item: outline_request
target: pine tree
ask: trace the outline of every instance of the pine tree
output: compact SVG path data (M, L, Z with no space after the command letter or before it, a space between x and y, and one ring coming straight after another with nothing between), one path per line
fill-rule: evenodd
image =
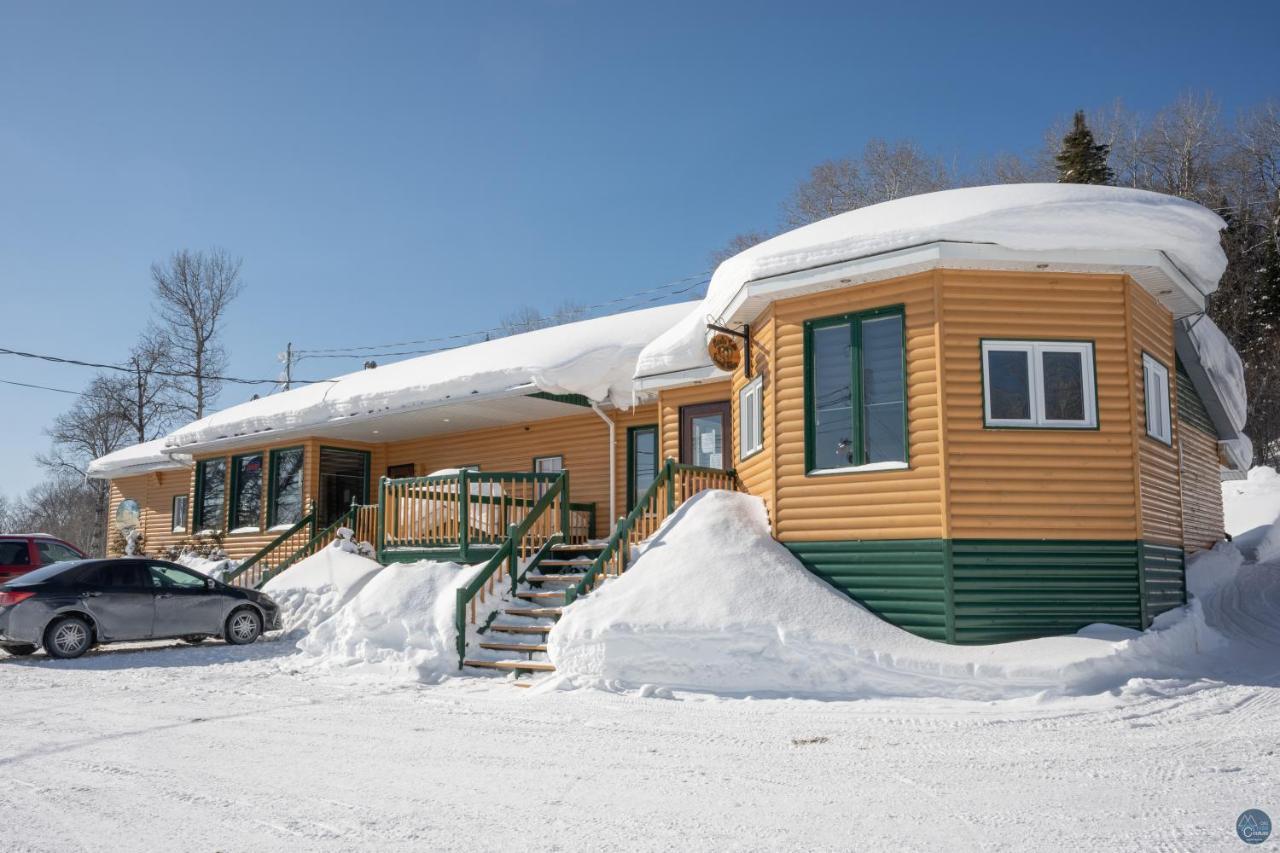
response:
M1107 163L1109 145L1097 143L1086 123L1083 110L1074 114L1073 129L1064 136L1061 148L1055 159L1059 183L1110 184L1113 179L1113 173Z

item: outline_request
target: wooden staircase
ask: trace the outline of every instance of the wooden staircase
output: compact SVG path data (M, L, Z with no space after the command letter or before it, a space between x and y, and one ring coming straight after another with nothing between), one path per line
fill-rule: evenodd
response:
M557 545L525 576L514 596L517 602L502 608L493 622L480 632L486 638L478 643L479 652L463 660L463 667L513 672L518 675L554 671L555 667L547 658L547 636L562 613L565 587L580 582L584 576L583 570L591 565L603 550L603 545L579 544L575 545Z

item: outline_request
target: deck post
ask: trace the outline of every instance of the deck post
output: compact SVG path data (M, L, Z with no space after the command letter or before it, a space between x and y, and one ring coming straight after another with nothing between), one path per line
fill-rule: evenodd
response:
M669 515L675 511L675 490L674 461L672 458L668 458L665 463L664 476L666 480L666 492L667 514Z
M508 550L508 556L511 579L511 595L514 597L518 591L520 566L520 550L517 540L518 525L510 524L507 528L508 536L506 546Z
M562 471L559 478L562 485L560 495L560 525L565 545L572 543L571 528L571 516L569 482L569 471Z
M459 552L460 562L467 563L469 556L469 510L470 494L468 480L468 469L462 468L459 472Z
M387 477L383 476L379 478L378 495L376 540L375 547L380 563L383 558L385 550L385 517Z

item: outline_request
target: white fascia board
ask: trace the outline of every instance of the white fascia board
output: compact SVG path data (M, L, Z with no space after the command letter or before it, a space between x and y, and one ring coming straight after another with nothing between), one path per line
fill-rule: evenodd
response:
M1179 318L1204 311L1205 295L1162 252L1153 250L1018 250L985 243L935 242L746 282L733 297L720 320L727 323L750 323L775 300L874 282L936 269L983 269L1040 272L1063 272L1128 274Z
M700 367L635 377L633 381L633 389L636 395L646 394L669 388L703 384L729 378L731 374L712 365L700 366Z

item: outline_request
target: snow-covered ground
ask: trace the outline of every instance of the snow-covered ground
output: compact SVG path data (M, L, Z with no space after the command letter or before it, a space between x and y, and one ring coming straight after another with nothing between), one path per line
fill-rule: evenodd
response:
M415 571L369 576L363 557L326 552L276 581L276 593L299 612L292 634L250 646L142 644L96 651L77 661L0 657L0 850L418 850L510 846L525 849L1236 850L1235 819L1248 807L1280 815L1280 562L1240 566L1237 552L1225 546L1192 566L1201 604L1180 619L1212 644L1156 645L1152 666L1132 677L1065 683L1065 689L1018 690L1018 697L978 700L941 687L934 698L745 698L666 688L609 689L622 601L638 595L635 582L587 599L562 636L597 643L595 651L562 661L607 689L519 690L502 678L470 677L422 685L419 669L439 656L440 617L408 621L379 604ZM893 652L877 661L878 689L963 678L949 667L972 653L880 633ZM1229 525L1267 526L1259 501L1280 495L1265 472L1242 486L1253 499L1228 497ZM1119 642L1129 656L1150 637L1115 639L1096 629L1089 637L1042 641L1047 652L1093 657ZM1014 659L1027 675L1025 649L990 650L982 695L1001 679L1000 665ZM652 618L723 621L715 608L669 617L646 610L640 594L623 633ZM840 633L818 634L789 611L790 643L840 642ZM861 692L857 658L839 659L841 687ZM413 595L439 587L437 566L423 565ZM813 608L833 607L819 588L796 588ZM792 663L790 689L802 694L813 675ZM784 656L795 651L773 639L755 653ZM738 627L763 644L755 611ZM728 646L709 655L720 666L736 652ZM409 652L387 664L384 651L400 644ZM1160 654L1180 647L1183 657L1171 663ZM926 666L923 682L903 674ZM664 564L649 557L656 578Z

